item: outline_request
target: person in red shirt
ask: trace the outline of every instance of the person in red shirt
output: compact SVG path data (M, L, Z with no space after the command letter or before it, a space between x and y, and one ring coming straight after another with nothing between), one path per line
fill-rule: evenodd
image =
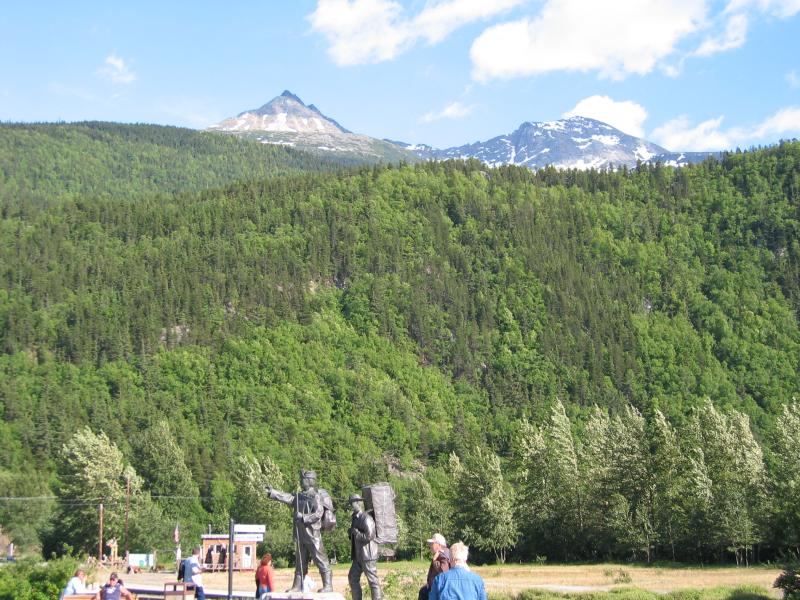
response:
M262 559L260 565L256 571L255 578L257 589L257 597L261 598L263 594L274 591L274 572L271 554L267 553Z

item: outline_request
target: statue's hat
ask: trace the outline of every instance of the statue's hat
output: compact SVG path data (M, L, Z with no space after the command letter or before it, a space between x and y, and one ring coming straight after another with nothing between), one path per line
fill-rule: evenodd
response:
M362 496L358 493L354 493L350 495L348 500L348 504L351 504L355 502L362 502L363 500Z

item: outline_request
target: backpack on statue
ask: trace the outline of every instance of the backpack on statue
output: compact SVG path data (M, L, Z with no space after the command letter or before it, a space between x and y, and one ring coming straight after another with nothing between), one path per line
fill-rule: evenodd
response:
M337 522L332 499L327 490L319 488L318 491L322 499L324 509L321 521L321 528L323 532L329 533L333 531L336 527Z
M362 497L364 498L365 508L374 518L376 529L376 537L375 541L379 544L395 544L398 540L398 526L394 502L395 496L394 491L388 483L383 482L362 487Z

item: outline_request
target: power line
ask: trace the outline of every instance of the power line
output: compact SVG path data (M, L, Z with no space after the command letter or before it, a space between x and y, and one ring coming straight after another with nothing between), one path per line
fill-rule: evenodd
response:
M7 496L0 496L0 501L40 501L51 500L63 503L76 504L96 504L101 501L115 503L124 502L124 499L112 500L105 498L63 498L55 496L29 496L25 497ZM164 499L191 500L207 500L212 497L198 496L164 495L151 495L150 498L159 500ZM143 500L147 497L141 496L131 496L132 501Z

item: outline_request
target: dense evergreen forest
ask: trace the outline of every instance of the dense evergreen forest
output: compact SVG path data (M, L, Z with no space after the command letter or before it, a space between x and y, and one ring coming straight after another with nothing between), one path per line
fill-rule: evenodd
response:
M14 203L21 198L42 200L99 198L134 199L142 196L196 191L219 187L235 182L297 172L333 171L355 163L343 158L327 159L278 146L182 128L151 125L131 125L103 122L85 122L70 124L0 124L0 191L8 202Z
M113 125L0 127L0 401L0 524L19 544L59 553L96 548L97 504L105 503L107 532L123 538L126 484L131 482L130 548L167 550L176 520L189 540L211 523L220 528L230 518L268 524L267 547L284 561L291 553L290 516L263 498L263 486L294 488L298 467L315 468L345 515L344 499L362 483L390 480L396 488L403 535L398 551L413 554L434 529L466 540L490 560L659 559L748 562L800 550L800 371L800 142L740 153L682 169L648 166L611 172L489 168L475 161L364 167L341 171L289 150L246 146L231 138L149 127L127 127L124 142L93 146L114 133ZM155 160L164 151L159 177L128 170L100 175L99 165L131 165L131 143ZM341 559L350 554L344 526L327 542ZM61 176L50 160L63 154L93 158L71 160ZM211 174L202 166L221 161L227 166ZM270 151L271 165L249 170Z

